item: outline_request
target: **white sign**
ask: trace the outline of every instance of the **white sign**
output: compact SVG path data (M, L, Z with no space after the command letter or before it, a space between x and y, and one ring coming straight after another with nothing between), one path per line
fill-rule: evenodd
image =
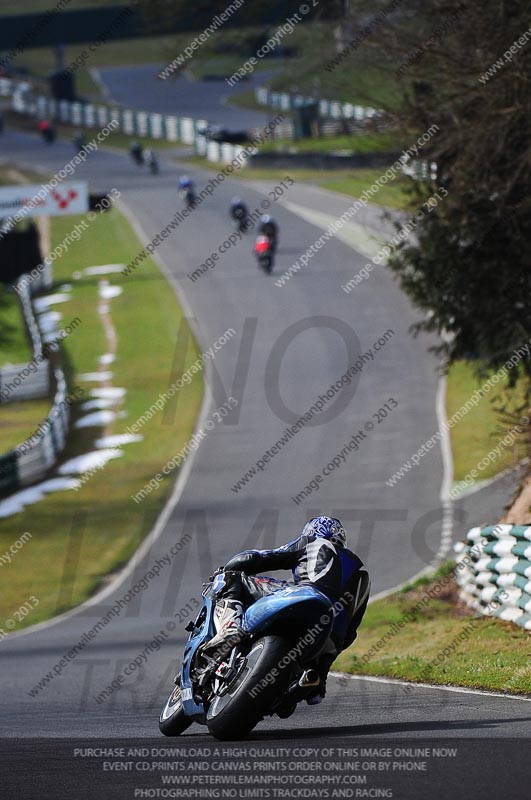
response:
M82 181L66 181L54 188L45 190L42 185L17 185L0 187L0 218L16 217L22 219L28 216L80 214L86 213L89 209L89 200L87 183Z

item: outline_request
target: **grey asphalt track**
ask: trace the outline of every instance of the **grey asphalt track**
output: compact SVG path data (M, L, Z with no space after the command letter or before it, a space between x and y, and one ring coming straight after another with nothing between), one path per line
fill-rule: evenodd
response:
M111 67L100 69L99 74L110 96L117 102L126 107L155 112L207 120L228 127L233 130L265 125L269 118L267 111L255 111L226 104L233 95L253 89L266 81L272 71L263 71L252 75L248 81L241 82L232 87L223 80L194 80L185 75L165 80L159 79L158 74L166 65L161 63L131 67Z
M237 416L214 428L198 449L180 489L179 501L158 526L158 536L135 563L134 568L106 597L51 626L0 641L2 706L0 737L102 738L137 737L161 742L157 715L168 693L185 637L178 613L200 595L201 583L213 569L241 548L279 545L297 534L307 517L322 510L342 517L351 532L351 543L368 565L375 593L399 584L426 566L439 546L441 527L440 490L444 471L438 448L391 489L385 482L438 428L435 406L438 364L427 351L427 339L413 339L407 330L417 316L384 268L378 268L348 296L339 287L364 265L367 259L342 242L332 239L289 284L280 289L254 266L251 234L223 255L215 267L193 283L187 276L226 240L233 228L226 209L236 191L252 207L261 205L265 193L228 179L156 251L193 316L201 349L207 348L231 325L238 334L216 355L215 367L222 385L240 401ZM483 759L492 760L491 738L507 739L530 736L531 704L523 700L450 692L441 689L332 678L326 702L316 708L301 707L290 720L269 719L258 726L251 741L300 745L358 738L414 740L484 738ZM175 188L181 168L162 159L162 174L156 178L137 170L125 155L101 150L75 176L88 179L94 191L118 188L128 212L141 226L146 242L158 233L180 205ZM300 415L350 366L345 342L327 326L335 321L352 329L364 353L389 329L394 335L366 366L345 408L324 425L304 429L238 494L230 488L279 437L288 423L281 418L275 388L286 405ZM142 576L184 536L186 544L176 558L57 676L53 666ZM59 170L74 154L66 142L47 147L33 136L8 132L1 138L2 158L21 165ZM277 202L273 212L281 228L276 273L281 274L322 232ZM466 517L457 519L453 539L460 538L471 524L492 521L511 492L510 484L499 484L462 502ZM291 499L369 420L376 426L341 468L325 479L321 489L298 506ZM124 686L100 703L95 699L162 630L166 640ZM309 329L288 338L285 356L275 352L290 326L305 320ZM208 743L203 729L195 725L181 740L186 747ZM372 416L392 396L399 405L380 425ZM211 375L212 392L205 415L224 399L216 377ZM336 213L349 202L324 193L319 201ZM293 187L293 203L316 202L300 187ZM210 175L186 167L201 189ZM67 778L71 763L57 751L56 760ZM29 693L48 672L54 677L33 696ZM476 796L466 774L462 781L469 797ZM270 374L274 365L279 371L278 382ZM433 788L428 797L444 797Z

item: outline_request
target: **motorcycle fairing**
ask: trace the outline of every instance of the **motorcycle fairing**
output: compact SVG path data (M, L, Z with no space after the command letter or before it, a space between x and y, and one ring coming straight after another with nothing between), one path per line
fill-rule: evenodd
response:
M284 588L258 600L245 611L242 627L244 631L254 638L267 630L279 625L288 626L295 639L301 633L318 624L320 628L315 637L315 641L311 648L312 652L317 652L321 649L331 632L334 622L334 615L332 605L328 597L314 587L307 585L298 585Z
M320 651L329 636L334 624L334 611L330 600L320 591L309 585L287 586L259 599L246 610L242 626L243 630L254 638L279 625L287 627L291 633L295 645L300 635L318 624L319 628L309 645L305 646L304 655L309 658ZM180 681L183 709L185 714L200 723L206 724L206 714L203 704L194 700L192 682L190 678L190 666L198 648L215 635L214 615L215 593L210 585L203 593L203 603L186 644L180 674Z
M186 644L180 673L182 701L184 713L188 716L194 718L197 722L206 723L205 710L202 703L197 704L193 697L193 689L190 677L190 666L198 648L215 635L215 629L213 613L215 602L215 595L210 590L203 593L203 604L194 623L194 627ZM196 624L201 620L200 626Z

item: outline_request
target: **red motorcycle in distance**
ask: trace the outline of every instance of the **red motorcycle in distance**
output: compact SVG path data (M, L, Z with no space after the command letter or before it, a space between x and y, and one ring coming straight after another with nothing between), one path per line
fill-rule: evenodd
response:
M254 248L254 252L257 258L259 266L268 274L271 274L273 267L274 247L270 237L262 234L257 237Z
M56 133L55 129L51 123L47 120L42 119L39 123L38 127L39 131L45 142L49 144L53 143L56 137Z

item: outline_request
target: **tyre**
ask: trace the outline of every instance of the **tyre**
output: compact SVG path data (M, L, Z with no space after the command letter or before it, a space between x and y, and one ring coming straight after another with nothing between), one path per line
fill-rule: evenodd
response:
M215 698L207 711L207 725L210 733L216 738L222 740L244 739L265 715L290 681L291 670L279 668L279 664L289 649L288 641L278 636L267 636L254 642L246 656L246 662L235 683L231 685L226 693ZM260 685L264 687L253 697L250 691ZM272 674L275 678L268 683L267 676Z
M270 255L266 255L259 258L259 263L262 268L267 274L271 274L273 265L272 258Z
M192 720L184 714L182 702L180 685L176 685L160 714L159 721L159 730L166 736L172 737L180 735L192 724Z

